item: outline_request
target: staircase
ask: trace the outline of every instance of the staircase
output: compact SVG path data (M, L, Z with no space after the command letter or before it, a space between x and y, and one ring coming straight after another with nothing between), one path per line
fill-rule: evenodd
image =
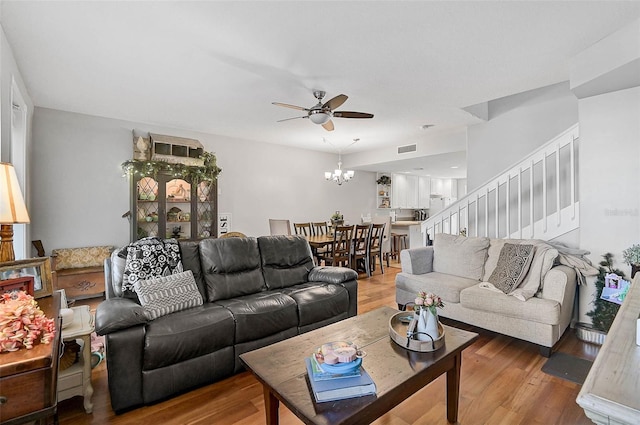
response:
M469 236L485 236L493 238L539 239L550 240L579 228L579 202L577 189L579 134L578 125L576 124L546 143L521 161L441 211L431 216L422 226L422 231L432 239L436 233L447 233L454 234L465 233Z

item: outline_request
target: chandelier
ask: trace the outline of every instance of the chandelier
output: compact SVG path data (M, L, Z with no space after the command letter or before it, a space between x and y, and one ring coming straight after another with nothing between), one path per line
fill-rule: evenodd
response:
M335 182L339 185L341 185L345 182L347 182L354 177L355 174L353 170L344 171L340 168L342 167L341 154L339 154L338 168L333 171L334 172L329 171L325 172L325 180L331 180Z

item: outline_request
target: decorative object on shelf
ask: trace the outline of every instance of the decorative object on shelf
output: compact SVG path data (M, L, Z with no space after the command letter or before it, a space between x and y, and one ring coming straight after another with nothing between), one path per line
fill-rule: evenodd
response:
M381 175L376 181L376 183L382 185L387 186L391 184L391 180L390 176L386 175Z
M180 179L175 179L170 181L167 185L167 199L175 201L190 201L190 197L191 185L185 181Z
M204 151L204 146L198 140L194 139L149 133L151 145L151 160L182 164L190 166L204 166L204 159L201 157Z
M623 251L623 258L626 264L631 265L631 279L633 279L635 275L640 269L640 244L635 244L628 248Z
M586 314L591 317L592 323L594 329L603 332L608 332L619 309L620 305L612 302L606 301L601 298L603 290L606 284L606 276L611 273L615 274L619 276L624 276L623 272L613 268L613 254L607 253L603 255L603 259L600 263L599 272L595 282L596 290L593 301L594 309Z
M416 334L417 339L423 341L431 341L439 338L438 323L437 308L443 308L444 304L441 298L435 294L422 291L421 290L415 300L416 314L417 315Z
M3 294L0 298L0 352L7 352L16 351L22 348L30 349L38 342L45 344L49 344L55 335L55 321L51 318L47 318L32 296L23 291L11 291L13 292Z
M30 220L19 184L14 166L12 164L0 162L0 262L7 262L15 260L15 255L13 247L13 224L25 223L29 223Z

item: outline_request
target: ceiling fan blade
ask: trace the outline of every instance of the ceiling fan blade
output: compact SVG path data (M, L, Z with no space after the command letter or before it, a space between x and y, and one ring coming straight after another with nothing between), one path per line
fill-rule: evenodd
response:
M343 94L341 94L326 102L322 107L324 109L329 108L327 109L333 110L336 108L340 107L348 98L349 97Z
M275 122L281 122L295 119L304 118L308 118L308 116L302 116L298 117L295 117L279 120Z
M325 130L329 131L333 131L334 129L334 125L332 121L330 120L323 124L322 125L322 126Z
M309 109L302 107L294 105L287 104L278 102L272 102L273 105L285 107L294 109L298 110L309 111Z
M373 118L374 116L373 114L367 113L358 112L346 111L336 111L332 113L334 117L349 118Z

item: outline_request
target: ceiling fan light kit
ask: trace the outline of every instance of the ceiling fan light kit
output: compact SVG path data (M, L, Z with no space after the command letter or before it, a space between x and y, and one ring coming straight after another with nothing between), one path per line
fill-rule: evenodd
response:
M330 131L334 131L334 126L331 118L373 118L373 114L360 112L344 111L334 111L334 109L340 107L348 98L348 96L341 94L322 104L322 100L326 94L324 91L316 90L313 93L319 103L310 108L306 108L294 105L277 102L271 102L275 105L308 112L307 115L279 120L278 122L286 121L298 118L307 118L315 124L322 125L325 130Z

